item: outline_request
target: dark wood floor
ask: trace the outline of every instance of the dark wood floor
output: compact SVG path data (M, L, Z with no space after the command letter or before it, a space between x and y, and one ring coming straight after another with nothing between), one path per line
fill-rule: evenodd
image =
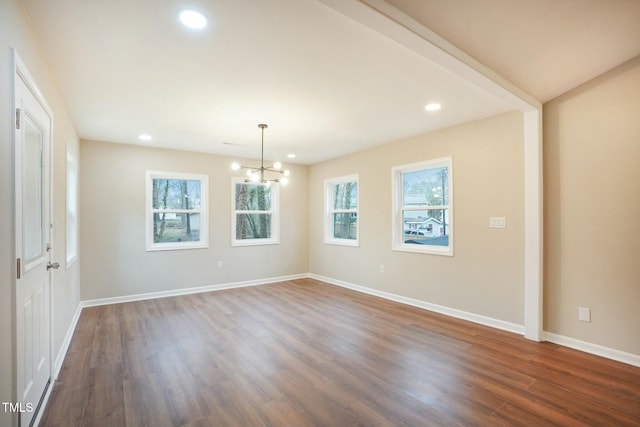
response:
M282 283L84 309L40 426L60 427L81 426L190 426L455 426L459 425L522 426L640 425L640 369L548 343L533 343L519 336L343 289L310 279Z

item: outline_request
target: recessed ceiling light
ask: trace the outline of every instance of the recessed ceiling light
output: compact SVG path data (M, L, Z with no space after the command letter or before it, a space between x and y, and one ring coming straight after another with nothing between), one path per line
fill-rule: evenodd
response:
M180 12L179 19L183 25L191 29L197 29L195 30L203 29L207 24L207 18L201 13L194 10L188 9Z
M140 134L139 137L140 140L145 141L150 141L152 138L152 136L148 134Z
M425 106L425 109L428 111L437 111L441 109L442 108L441 104L437 103L430 103Z
M290 153L291 154L287 154L287 158L293 159L296 158L296 154Z

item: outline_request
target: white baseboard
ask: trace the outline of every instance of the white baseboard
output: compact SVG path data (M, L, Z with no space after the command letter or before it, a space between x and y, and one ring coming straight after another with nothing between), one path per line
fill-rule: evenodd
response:
M633 354L603 346L549 332L544 332L544 336L545 340L553 343L603 357L628 364L634 366L640 367L640 355Z
M88 307L128 302L192 294L220 290L260 285L285 281L299 279L309 277L307 273L292 275L238 282L187 288L138 294L81 301L82 308Z
M52 382L51 387L53 386L53 382L57 379L66 355L79 319L82 309L81 303L79 303L77 307L73 317L71 321L61 347L58 352L57 356L54 363L52 375Z
M524 333L524 326L500 320L439 305L403 296L362 286L339 280L310 273L308 277L353 290L386 299L446 315L503 330L523 335Z

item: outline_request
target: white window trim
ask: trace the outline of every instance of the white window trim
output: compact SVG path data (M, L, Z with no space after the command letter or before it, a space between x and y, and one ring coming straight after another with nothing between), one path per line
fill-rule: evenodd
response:
M209 235L208 228L209 208L208 201L208 176L206 175L183 173L146 170L146 177L146 251L153 251L175 250L190 249L200 249L209 247L208 239ZM152 183L153 179L165 179L196 180L200 181L200 210L194 210L184 211L185 213L200 213L200 240L191 242L154 243L153 238L153 221L152 194L153 188ZM182 213L183 211L173 209L170 212Z
M325 179L324 183L325 191L325 208L324 243L328 244L359 247L359 224L360 226L359 203L360 187L358 174L354 174L341 177ZM356 182L358 189L356 199L356 204L357 208L353 209L334 209L333 189L336 184L348 183L349 182ZM334 237L333 213L356 213L358 219L356 223L356 239L343 239Z
M440 255L449 256L453 256L454 252L454 212L453 179L452 157L445 157L436 159L398 166L392 168L392 250L399 251ZM449 172L448 174L449 204L447 208L449 212L449 245L446 247L412 244L408 244L404 243L403 232L404 228L403 219L403 184L402 175L403 173L429 169L441 168L442 167L447 167ZM411 210L424 210L443 207L423 206L412 206Z
M78 260L79 240L79 177L78 175L79 171L77 155L67 146L66 182L66 269L68 269ZM75 217L75 221L71 221L70 218L73 214ZM71 199L71 192L75 193L73 201ZM70 171L73 172L74 179L72 177ZM70 204L73 202L73 206Z
M232 177L231 188L231 246L239 247L244 246L271 245L280 243L280 229L279 206L279 183L273 182L269 184L265 184L250 182L246 182L244 178L236 177ZM267 211L237 211L235 208L235 200L236 196L235 192L236 184L241 184L270 186L271 190L271 209ZM236 239L236 213L271 213L271 237L263 239Z

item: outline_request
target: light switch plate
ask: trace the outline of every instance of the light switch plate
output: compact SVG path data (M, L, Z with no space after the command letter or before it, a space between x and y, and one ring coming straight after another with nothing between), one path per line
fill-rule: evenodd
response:
M492 228L506 228L506 218L504 217L490 217L489 222L489 227Z

